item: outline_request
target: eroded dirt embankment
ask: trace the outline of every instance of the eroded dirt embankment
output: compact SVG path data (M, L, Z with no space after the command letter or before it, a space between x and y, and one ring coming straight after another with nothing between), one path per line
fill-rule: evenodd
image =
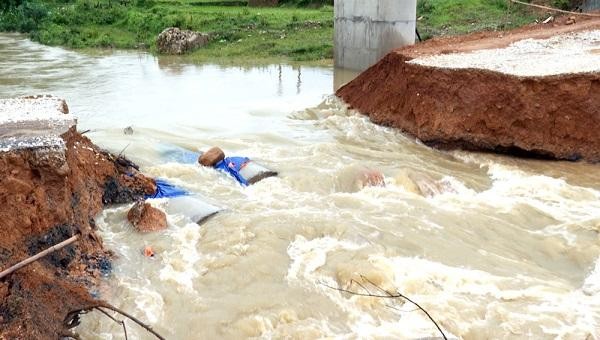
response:
M99 277L111 271L111 259L95 232L94 216L107 204L132 201L155 189L152 181L140 174L123 159L118 159L97 147L88 139L71 129L62 136L66 144L66 150L54 147L46 148L24 149L0 153L0 269L4 269L26 258L77 234L81 235L78 242L52 254L0 280L0 339L56 339L68 332L63 323L68 312L93 304L95 297L91 294Z
M600 136L597 132L600 127L600 72L582 73L570 73L546 76L520 76L485 69L469 68L433 67L406 62L425 56L503 47L516 41L531 38L546 38L559 34L600 28L600 20L586 20L574 26L535 27L516 30L512 32L477 34L457 38L439 39L391 52L378 63L339 90L336 94L352 107L369 116L375 123L398 128L415 136L427 144L442 147L456 147L573 160L582 158L594 162L600 161ZM534 55L522 63L536 63Z

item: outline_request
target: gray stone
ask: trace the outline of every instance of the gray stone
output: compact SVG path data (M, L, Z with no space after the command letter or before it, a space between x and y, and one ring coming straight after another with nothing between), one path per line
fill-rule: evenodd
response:
M158 36L157 41L157 46L159 53L166 54L172 54L179 55L184 54L206 45L209 41L209 35L204 33L186 30L181 30L175 27L164 29Z

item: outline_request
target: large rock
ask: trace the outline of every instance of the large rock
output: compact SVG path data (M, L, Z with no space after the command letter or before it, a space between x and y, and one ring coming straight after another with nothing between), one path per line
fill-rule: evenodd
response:
M157 41L157 47L159 52L165 54L174 54L178 55L186 53L208 44L209 40L209 35L204 33L187 30L181 30L175 27L164 29L158 36Z
M225 158L225 156L224 151L217 147L213 147L202 154L199 158L199 163L204 166L210 167L214 166Z
M165 213L158 209L153 207L149 204L141 201L135 203L128 213L127 217L129 221L138 231L145 232L150 232L164 230L167 226L167 222Z

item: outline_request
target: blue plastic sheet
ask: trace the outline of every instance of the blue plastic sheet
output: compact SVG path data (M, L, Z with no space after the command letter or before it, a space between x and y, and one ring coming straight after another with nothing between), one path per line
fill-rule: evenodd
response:
M215 169L216 168L231 175L233 177L241 184L245 186L249 185L246 179L240 175L240 170L251 160L246 157L226 157L225 159L215 165Z
M160 144L156 147L159 151L161 155L161 159L166 162L180 163L185 164L198 164L198 159L201 153L192 151L177 145L165 143L164 144Z
M158 178L155 180L157 188L156 192L152 195L146 195L145 199L146 198L170 198L190 195L190 193L183 189L169 183L163 179Z

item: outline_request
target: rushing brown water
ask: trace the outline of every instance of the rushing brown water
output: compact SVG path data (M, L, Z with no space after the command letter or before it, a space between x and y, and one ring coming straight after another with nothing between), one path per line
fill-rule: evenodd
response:
M597 166L580 163L538 161L464 152L441 152L425 147L395 130L374 125L331 97L334 69L302 66L229 67L179 64L177 60L163 61L146 54L123 52L88 55L38 45L15 35L0 35L0 98L48 92L66 98L79 120L80 130L91 129L88 135L98 144L117 152L122 151L141 165L144 172L167 179L227 209L200 227L177 215L168 216L169 228L163 233L137 234L124 218L129 206L109 208L96 218L106 245L118 255L111 275L97 295L147 321L168 339L312 338L420 338L440 335L425 315L402 301L352 296L325 287L337 286L360 292L379 293L368 280L385 289L402 292L426 308L450 337L469 339L544 339L600 339L600 174ZM197 150L218 144L229 153L249 156L281 173L246 189L215 170L164 161L157 149L166 142ZM123 339L122 328L101 315L89 314L77 330L85 339ZM385 173L386 186L361 189L355 185L356 173L365 166ZM145 331L129 324L129 339L152 339ZM155 259L143 258L140 249L151 244L158 253ZM122 129L131 125L135 133L126 136Z

